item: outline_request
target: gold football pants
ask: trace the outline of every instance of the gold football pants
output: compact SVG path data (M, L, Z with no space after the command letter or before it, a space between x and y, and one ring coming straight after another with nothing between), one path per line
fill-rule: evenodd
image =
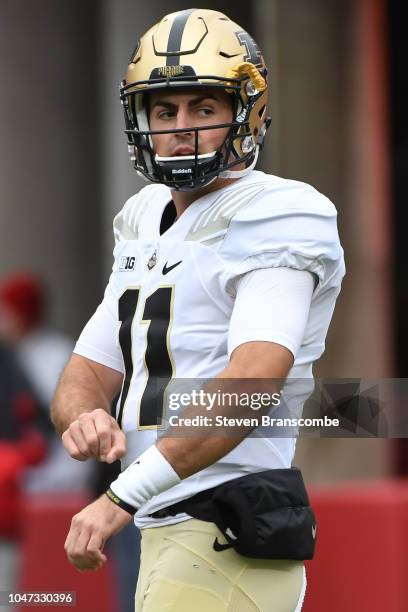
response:
M141 559L139 577L136 594L136 612L297 612L301 610L306 584L304 565L302 561L252 559L241 555L232 549L217 552L212 547L216 536L221 544L227 542L214 523L192 519L167 526L141 529Z

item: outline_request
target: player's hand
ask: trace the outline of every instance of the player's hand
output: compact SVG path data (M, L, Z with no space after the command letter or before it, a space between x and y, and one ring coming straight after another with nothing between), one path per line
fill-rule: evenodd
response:
M97 409L91 412L82 413L66 430L62 436L62 441L64 446L70 455L77 460L84 461L92 457L108 463L111 463L125 455L126 451L126 436L119 427L115 419L103 409Z
M119 531L132 520L132 516L127 512L115 504L104 494L94 502L87 506L72 518L71 525L64 547L68 558L71 564L81 571L88 570L97 570L108 560L103 551L105 543L110 536Z

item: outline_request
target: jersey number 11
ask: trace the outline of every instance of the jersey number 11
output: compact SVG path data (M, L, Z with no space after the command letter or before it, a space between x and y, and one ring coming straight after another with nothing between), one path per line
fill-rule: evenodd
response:
M140 401L139 420L138 424L139 428L154 428L162 423L163 411L163 398L165 390L173 374L173 364L170 356L169 341L169 332L172 310L172 302L174 286L160 287L145 299L142 318L139 323L148 325L147 334L147 340L144 355L144 361L147 372L147 382ZM119 319L121 323L119 334L119 342L123 356L125 368L125 376L121 394L117 420L120 427L122 424L123 414L134 370L132 351L133 346L132 337L132 329L140 292L140 288L128 288L119 299Z

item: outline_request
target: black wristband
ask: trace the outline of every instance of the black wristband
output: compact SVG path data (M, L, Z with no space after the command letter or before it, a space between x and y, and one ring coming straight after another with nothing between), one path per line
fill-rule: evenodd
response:
M137 511L137 509L118 497L112 490L110 487L106 492L107 497L115 504L133 516Z

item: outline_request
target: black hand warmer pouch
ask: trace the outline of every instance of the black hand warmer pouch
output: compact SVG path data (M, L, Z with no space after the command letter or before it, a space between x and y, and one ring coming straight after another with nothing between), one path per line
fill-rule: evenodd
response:
M220 544L217 539L214 543L214 549L219 551L232 547L239 553L249 557L269 559L292 559L299 560L312 559L314 554L316 530L316 521L310 505L300 470L296 468L270 470L245 476L225 483L216 488L212 497L213 519L229 544Z

